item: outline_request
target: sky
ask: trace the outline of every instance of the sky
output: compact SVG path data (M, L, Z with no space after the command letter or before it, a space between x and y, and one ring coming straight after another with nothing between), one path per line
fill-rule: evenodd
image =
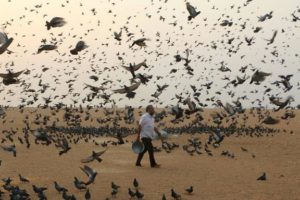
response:
M299 96L300 62L299 54L300 38L300 20L293 22L292 12L300 18L300 3L296 0L281 1L263 0L259 1L235 0L194 0L189 2L200 14L189 22L186 1L174 0L114 0L92 0L53 1L37 0L0 0L0 30L5 32L10 37L14 38L13 44L8 49L14 53L0 55L0 73L5 73L8 68L14 71L25 70L30 70L30 74L21 74L20 79L24 84L6 86L0 83L0 104L14 106L23 105L32 100L35 93L38 97L32 106L44 104L44 98L52 98L51 104L61 103L70 104L75 100L84 105L100 105L104 100L96 97L92 102L81 102L91 92L88 88L84 89L86 84L100 87L107 80L113 81L106 86L105 93L112 96L118 106L143 106L154 99L151 95L155 93L158 85L170 85L162 93L155 105L160 106L176 105L175 94L179 94L184 98L194 95L190 85L194 85L200 93L199 100L211 106L218 99L230 103L246 95L248 99L240 100L245 107L259 106L257 99L263 100L262 106L272 107L268 99L271 95L285 99L289 95L294 97L293 107L300 104ZM113 93L113 89L117 89L130 84L131 74L122 68L122 64L138 63L146 59L149 68L142 68L136 72L154 76L146 85L141 85L136 91L135 99L129 99L123 95ZM259 85L249 84L251 76L256 69L273 74ZM271 83L281 80L278 75L294 74L290 81L294 88L285 93L283 86L277 87ZM191 66L194 75L188 75L183 62L176 62L174 57L177 53L184 57L187 48L190 52ZM54 17L63 17L67 22L65 26L46 30L45 23ZM44 39L48 45L57 41L57 50L37 54L37 50ZM243 85L223 87L230 81L221 79L225 76L232 80L238 77L250 77ZM85 41L88 47L76 56L70 54L70 49L74 47L79 40ZM129 48L133 40L147 37L146 48L137 47ZM273 17L263 22L258 21L259 17L271 12L273 10ZM114 40L114 32L118 32L122 29L122 42ZM279 31L273 44L267 45L275 30ZM245 37L254 37L254 43L249 47L245 41ZM233 22L232 26L220 26L223 19ZM223 72L219 71L222 62L231 72ZM43 94L40 90L41 84L50 86ZM68 93L68 81L73 79L72 91ZM88 77L95 75L100 79L96 82ZM210 90L202 85L213 82ZM253 33L256 27L263 28L257 33ZM35 89L33 93L23 91L27 89ZM243 74L239 69L248 66ZM265 93L266 88L271 88L271 92ZM134 37L128 37L127 33L132 33ZM228 45L228 39L233 39L232 43ZM176 73L170 73L172 69L178 70ZM228 51L238 50L235 54Z

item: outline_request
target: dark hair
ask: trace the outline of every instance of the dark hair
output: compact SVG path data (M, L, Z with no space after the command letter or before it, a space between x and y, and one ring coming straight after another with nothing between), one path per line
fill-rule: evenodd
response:
M151 105L147 105L146 108L146 112L147 112L152 108L154 107Z

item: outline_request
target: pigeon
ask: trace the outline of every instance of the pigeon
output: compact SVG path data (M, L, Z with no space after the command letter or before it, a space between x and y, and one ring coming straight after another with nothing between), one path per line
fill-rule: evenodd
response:
M113 182L111 182L111 187L113 190L117 190L121 187L117 185Z
M99 162L100 162L103 160L99 157L102 155L106 152L107 149L104 150L99 152L92 151L92 155L86 158L81 160L82 163L88 163L93 161L96 160Z
M180 105L175 105L177 106L173 106L171 109L171 110L172 115L175 115L175 119L179 119L179 118L183 117L183 109L178 106Z
M220 25L223 26L232 26L233 22L232 22L228 20L223 20Z
M262 123L270 125L276 124L280 122L280 120L272 118L273 117L269 116L265 118L262 122Z
M257 70L256 71L252 76L250 83L251 85L254 81L256 85L257 85L261 84L259 83L265 80L267 76L270 76L271 74L272 73L267 73Z
M59 155L61 155L68 152L71 148L69 145L68 140L67 142L66 138L61 139L63 140L59 140L57 145L55 146L58 147L62 148L62 149L59 153Z
M273 96L272 95L269 99L271 103L279 107L274 111L280 111L278 110L282 109L288 105L291 101L292 99L293 101L293 97L289 96L288 96L286 100L282 102L277 99Z
M47 142L46 143L46 145L49 145L51 143L52 137L47 134L46 132L39 130L35 130L33 134L34 134L35 138L35 142L37 145L37 141Z
M142 74L138 73L139 74L136 74L135 78L139 79L140 82L145 85L147 84L147 81L148 83L153 76L151 75ZM133 80L132 78L132 82L135 82L134 78Z
M261 29L262 31L262 27L257 27L254 29L254 33L258 33Z
M33 189L33 191L39 195L42 195L43 196L45 190L47 190L47 188L45 187L37 187L36 185L32 185Z
M6 85L14 84L18 84L21 82L17 79L18 75L19 77L24 71L25 70L17 72L14 73L9 70L7 74L0 73L0 77L3 78L3 84Z
M76 200L75 196L73 195L68 195L66 191L63 191L62 198L65 200Z
M139 39L138 39L134 41L133 42L131 46L129 47L131 48L135 45L142 47L146 47L147 46L145 42L146 41L150 39L145 38L141 38Z
M253 43L254 37L249 38L245 37L245 41L246 41L248 46L251 46Z
M19 178L21 182L29 182L29 180L22 176L20 175L22 174L19 174Z
M84 41L81 41L77 42L77 43L74 49L71 49L70 52L72 55L78 55L78 51L79 52L87 48L88 47L85 43Z
M276 39L277 33L279 31L275 30L271 39L267 40L268 41L267 45L269 45L273 43L274 43L275 37Z
M181 200L181 195L176 193L174 190L175 189L171 189L171 197L175 198L173 199L176 200Z
M3 32L0 32L0 55L4 53L11 44L13 40L13 38L8 38L7 34Z
M261 176L257 178L257 180L263 181L267 180L265 171Z
M115 32L114 33L114 39L118 40L116 41L121 41L122 39L121 40L122 32L122 28L121 31L119 33Z
M134 92L132 91L134 91L140 86L141 82L138 82L130 86L124 86L124 88L118 89L113 90L114 93L118 93L122 94L126 93L126 97L131 98L133 98L134 97L136 93Z
M57 48L57 46L55 45L50 44L46 44L44 45L40 45L39 50L38 48L37 54L39 54L43 51L47 51L56 50Z
M46 21L46 26L48 31L49 30L52 28L61 27L65 25L66 24L66 20L65 22L64 18L59 17L55 17L51 19L50 22Z
M280 83L284 85L285 89L285 93L286 92L292 89L294 87L290 84L289 80L290 82L290 78L294 75L290 74L292 75L283 76L285 75L279 75L279 77L283 80L279 81L275 81L275 82L271 84L276 84L274 85L279 86Z
M142 194L138 189L136 189L135 196L136 196L138 200L142 199L144 196L143 192Z
M137 189L139 186L139 184L136 178L134 178L133 182L133 186Z
M88 188L85 194L85 200L90 200L91 198L91 194L89 190Z
M294 22L298 22L296 21L300 20L300 17L296 16L294 13L291 14L293 18L292 21Z
M131 73L133 78L134 78L136 77L135 72L135 71L139 70L143 65L146 69L148 67L146 63L146 60L144 60L144 61L138 64L131 64L130 62L129 67L125 66L122 66L123 68Z
M114 189L112 189L111 194L111 196L115 198L118 192L118 190Z
M246 148L242 147L241 146L241 150L245 152L249 152L248 151Z
M236 112L233 106L228 103L226 103L225 107L222 102L220 101L222 100L217 100L216 104L217 102L217 106L218 105L224 108L224 109L229 115L230 116L234 115Z
M83 184L88 185L92 183L93 183L97 175L97 172L95 171L91 168L86 165L84 165L83 169L81 166L80 168L84 173L85 171L85 173L88 177L88 181Z
M12 180L9 176L8 178L3 178L2 181L3 181L5 185L10 185L10 184Z
M65 188L61 186L55 181L54 180L54 185L55 189L60 193L62 192L66 192L69 191Z
M270 19L273 17L273 11L271 11L271 12L259 17L258 18L259 23L260 22L264 22L265 20Z
M79 181L77 177L74 177L74 184L77 189L82 190L86 189L86 186L84 182L80 181Z
M189 109L185 110L185 114L189 115L197 112L201 110L200 109L196 107L196 103L191 100L189 96L188 98L184 100L183 104L187 104Z
M128 189L128 193L130 197L130 199L134 198L135 197L135 193L129 188Z
M193 186L191 186L185 190L188 194L192 194L193 192Z
M10 152L12 152L14 157L16 157L16 152L17 154L16 150L16 146L13 144L14 145L6 146L1 146L3 150Z
M188 21L192 20L194 18L202 12L198 11L198 13L193 6L188 2L186 4L186 8L188 11L189 12Z

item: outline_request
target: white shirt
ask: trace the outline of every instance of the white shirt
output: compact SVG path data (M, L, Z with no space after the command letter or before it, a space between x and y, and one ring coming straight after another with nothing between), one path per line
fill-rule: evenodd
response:
M140 137L143 138L149 138L153 139L154 135L154 118L148 113L146 113L142 115L140 119L139 124L141 126L141 130Z

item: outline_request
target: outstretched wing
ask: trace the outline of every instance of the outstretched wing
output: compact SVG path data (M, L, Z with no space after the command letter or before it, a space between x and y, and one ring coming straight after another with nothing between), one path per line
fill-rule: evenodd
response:
M128 87L128 90L125 89L125 88L113 90L115 93L121 93L119 94L127 93L129 90L131 92L135 90L140 86L141 82L137 82L137 83L132 85Z
M137 82L137 83L132 85L129 87L129 91L134 91L135 90L140 86L141 82Z
M187 3L186 6L187 9L190 15L192 16L196 14L196 11L194 7Z
M123 66L122 66L125 70L130 71L131 71L130 68L131 67Z
M133 70L136 71L142 67L142 66L146 66L146 62L145 64L146 60L144 60L144 61L136 65L134 65Z
M7 35L3 32L0 32L0 44L5 44L6 43L8 39Z
M107 149L104 150L99 152L95 152L95 155L98 157L104 154L107 150Z
M86 158L81 160L81 163L88 163L93 161L93 156L90 156Z
M16 77L17 77L22 74L25 70L20 71L15 73L12 73L11 76Z
M6 74L0 73L0 77L6 79L10 77L9 74Z
M81 170L89 177L95 173L93 169L86 165L84 165L84 168L80 167Z

